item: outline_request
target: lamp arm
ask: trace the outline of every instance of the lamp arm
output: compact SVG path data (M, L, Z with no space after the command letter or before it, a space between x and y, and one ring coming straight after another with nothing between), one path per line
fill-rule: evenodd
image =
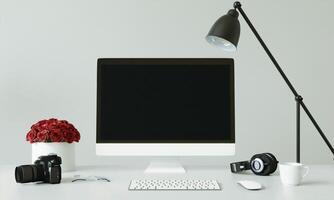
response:
M264 49L267 54L282 77L294 95L297 103L297 154L299 154L298 149L300 145L299 141L299 124L298 124L300 120L299 121L298 105L300 105L303 109L311 121L326 144L334 156L334 149L333 147L327 138L314 118L309 110L304 103L303 100L302 96L299 95L296 90L293 86L276 60L262 39L241 7L241 3L237 1L234 4L234 8L239 11L242 16ZM299 155L297 155L297 162L299 159Z

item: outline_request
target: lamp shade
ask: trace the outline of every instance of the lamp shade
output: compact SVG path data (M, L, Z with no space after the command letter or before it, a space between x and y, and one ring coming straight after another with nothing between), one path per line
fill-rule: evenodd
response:
M239 40L240 32L240 24L238 18L239 13L234 9L230 9L227 14L219 18L214 24L206 37L207 42L208 42L213 45L224 49L224 50L232 52L232 51L236 51L237 45Z

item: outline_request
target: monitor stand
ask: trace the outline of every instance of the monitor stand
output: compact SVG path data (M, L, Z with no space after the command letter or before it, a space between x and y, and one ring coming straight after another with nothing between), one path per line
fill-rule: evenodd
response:
M179 162L175 161L152 161L147 168L146 167L145 173L186 173L186 171L185 169Z

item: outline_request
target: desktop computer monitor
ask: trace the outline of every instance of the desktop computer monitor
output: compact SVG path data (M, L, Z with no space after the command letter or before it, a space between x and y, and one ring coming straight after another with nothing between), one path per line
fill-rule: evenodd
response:
M97 120L96 151L97 155L118 156L218 156L234 155L235 149L234 85L234 64L233 59L210 58L100 58L97 63Z

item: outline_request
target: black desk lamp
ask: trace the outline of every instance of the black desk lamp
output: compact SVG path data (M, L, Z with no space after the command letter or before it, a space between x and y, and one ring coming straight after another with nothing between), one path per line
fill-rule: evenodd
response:
M206 40L210 43L214 45L222 48L227 51L236 51L237 46L240 34L240 24L238 20L239 13L237 12L239 11L258 40L273 63L294 95L295 96L296 106L296 161L300 163L300 105L306 113L324 141L333 154L334 156L334 150L332 146L326 137L318 124L304 103L302 96L299 95L291 83L262 39L254 27L241 7L241 3L237 1L234 4L234 9L229 10L227 14L219 18L212 27L207 36L206 35Z

